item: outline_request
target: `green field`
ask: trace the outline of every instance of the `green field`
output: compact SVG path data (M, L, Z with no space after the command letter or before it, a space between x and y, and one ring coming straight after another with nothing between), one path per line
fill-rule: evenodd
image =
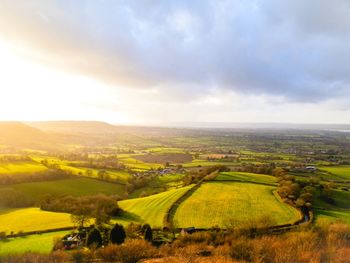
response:
M25 236L23 237L11 238L1 241L0 242L0 256L16 254L22 254L28 252L49 253L52 249L53 245L53 241L55 237L61 237L69 233L69 231L62 231L58 232L55 232L36 235Z
M15 174L30 173L39 172L47 170L47 167L39 163L35 162L27 161L29 162L18 162L4 163L0 163L0 175L3 174Z
M276 178L272 176L268 175L251 173L241 172L223 172L225 173L221 173L214 179L217 181L236 181L249 182L253 182L267 184L271 184L275 185L276 183Z
M324 210L318 209L316 208L314 212L315 218L316 218L316 222L320 220L321 219L325 219L331 221L340 221L350 224L350 210Z
M60 169L71 172L72 174L77 175L85 176L89 176L92 178L98 178L98 174L100 170L102 170L106 171L110 179L116 180L120 182L124 183L129 179L131 175L126 171L121 170L105 169L97 169L85 167L79 167L73 166L74 162L71 161L61 160L57 158L50 157L46 158L40 157L33 157L34 160L39 163L42 161L46 160L50 165L54 164L58 165ZM88 175L87 172L89 170L91 171L91 175Z
M203 184L186 200L180 205L175 214L174 218L180 227L190 227L192 226L206 228L218 225L225 228L231 221L239 223L248 220L268 215L274 220L276 224L281 224L292 223L300 218L300 214L297 210L282 202L271 192L276 188L269 186L254 184L234 182L209 182Z
M132 155L118 155L118 158L119 162L123 164L129 168L135 170L133 169L140 170L145 170L156 169L160 167L163 167L163 165L154 163L146 163L136 159L132 158Z
M188 191L192 186L188 186L181 188L172 190L158 194L142 198L133 199L121 201L119 202L119 206L126 212L120 217L115 219L122 223L127 223L132 221L142 223L148 223L155 227L163 227L163 220L165 215L175 201Z
M328 172L334 175L334 180L350 180L350 164L349 166L343 165L345 166L324 166L320 167L320 169ZM330 179L333 177L331 176L328 178Z
M136 198L140 196L140 194L144 194L148 195L155 194L161 192L179 187L181 187L183 183L182 179L184 176L184 174L167 174L163 175L157 176L150 181L146 187L144 187L137 189L130 194L128 198Z
M57 196L66 194L74 196L78 196L93 195L101 193L103 194L110 195L116 194L117 195L123 195L125 192L125 186L120 184L111 183L93 179L83 178L75 178L73 179L68 179L51 181L41 182L25 183L17 184L6 186L1 186L0 189L13 189L17 190L26 195L32 200L37 200L46 194L49 194Z
M196 159L191 162L187 163L185 163L184 162L183 167L191 168L189 167L196 167L203 166L201 167L212 166L218 165L229 166L237 166L240 164L237 162L232 162L218 161L214 161L200 160Z
M184 150L180 148L166 147L159 147L155 148L151 148L147 149L148 152L157 153L185 153L185 151Z
M70 214L64 213L57 213L53 212L43 211L38 208L26 208L22 209L12 209L0 210L0 232L4 231L8 234L12 232L17 233L20 231L26 232L31 231L43 230L60 228L64 227L73 226L70 218Z
M71 171L73 174L87 176L87 171L90 170L91 172L91 178L98 178L98 174L100 170L101 169L95 169L83 167L76 167L63 164L62 165L61 163L60 168L67 171ZM131 176L127 171L123 171L107 169L102 170L106 171L110 179L116 180L120 182L126 182Z

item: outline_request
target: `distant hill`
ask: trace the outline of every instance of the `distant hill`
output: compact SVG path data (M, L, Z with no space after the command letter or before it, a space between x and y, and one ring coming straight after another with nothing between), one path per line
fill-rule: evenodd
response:
M12 146L29 147L27 146L38 145L49 142L49 138L48 134L44 132L33 127L27 125L20 122L0 122L0 144Z
M44 122L27 122L26 124L43 131L49 132L62 133L82 133L93 134L114 133L117 131L117 127L110 124L104 122L92 121L48 121Z

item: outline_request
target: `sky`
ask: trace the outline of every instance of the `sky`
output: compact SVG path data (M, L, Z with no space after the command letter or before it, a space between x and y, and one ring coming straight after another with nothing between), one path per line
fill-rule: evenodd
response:
M154 124L199 122L310 123L350 123L350 0L331 1L327 0L224 0L161 1L141 0L55 0L0 0L0 120L19 120L26 121L49 120L97 120L123 124Z

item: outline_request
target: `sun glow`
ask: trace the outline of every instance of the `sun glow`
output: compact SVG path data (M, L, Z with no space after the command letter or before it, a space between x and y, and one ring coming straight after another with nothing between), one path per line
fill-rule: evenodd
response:
M115 93L111 93L108 85L100 83L93 79L82 76L69 74L65 72L61 72L33 61L16 53L12 46L0 41L0 120L78 120L101 120L113 122L126 123L130 121L128 117L112 109L109 105L118 105L120 99Z

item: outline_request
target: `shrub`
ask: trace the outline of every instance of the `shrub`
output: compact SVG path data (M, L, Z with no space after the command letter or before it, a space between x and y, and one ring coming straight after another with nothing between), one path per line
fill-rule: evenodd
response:
M116 224L112 229L110 233L110 241L114 244L120 244L124 243L125 237L126 239L126 234L123 226L118 224Z
M101 247L102 245L102 237L100 231L97 229L95 228L91 230L87 238L87 246L91 248L92 247Z
M123 263L136 263L142 259L145 259L155 257L158 255L157 250L147 242L143 240L133 239L135 240L128 240L122 245L110 245L103 248L98 251L99 256L104 260L111 262L116 259Z

